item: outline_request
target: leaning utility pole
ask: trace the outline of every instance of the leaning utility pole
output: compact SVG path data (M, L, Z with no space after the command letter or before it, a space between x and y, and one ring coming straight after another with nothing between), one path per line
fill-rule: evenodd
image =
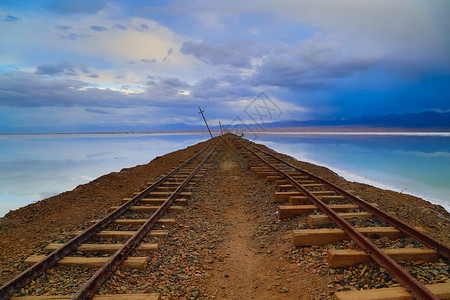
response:
M206 120L203 114L204 110L201 110L200 106L199 109L200 112L198 113L201 114L203 118L207 128L210 134L211 138L213 138L212 134L210 130Z
M219 123L221 131L221 135L223 135L223 131L222 126L220 120Z

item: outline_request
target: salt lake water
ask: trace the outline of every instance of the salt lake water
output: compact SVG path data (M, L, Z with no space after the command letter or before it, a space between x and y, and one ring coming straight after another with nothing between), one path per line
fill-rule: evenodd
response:
M422 132L396 133L339 133L311 133L300 136L287 133L274 133L267 135L259 136L256 141L276 150L301 160L325 166L332 170L349 181L355 181L365 183L382 188L415 195L434 203L441 205L450 211L450 133L426 133Z
M0 217L5 215L9 211L74 188L78 185L86 183L105 174L141 164L146 164L154 158L186 147L207 139L207 135L186 135L118 134L40 134L38 135L0 135Z
M148 162L158 156L180 149L207 139L205 134L78 134L46 134L42 135L0 135L0 217L9 211L56 194L72 189L105 174ZM404 136L390 135L319 135L291 136L284 134L259 136L255 141L299 159L327 166L346 178L353 181L363 182L419 196L450 209L450 135L408 135Z

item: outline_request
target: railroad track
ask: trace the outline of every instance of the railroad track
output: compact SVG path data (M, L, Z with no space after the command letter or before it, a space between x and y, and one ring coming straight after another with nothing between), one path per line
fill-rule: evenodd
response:
M362 250L329 250L327 254L329 266L336 268L360 264L374 261L386 269L403 287L362 290L363 291L338 292L334 294L334 299L410 299L411 295L418 299L450 299L450 283L443 283L424 285L402 267L396 261L417 261L421 263L436 260L441 257L448 261L450 257L450 248L418 229L410 226L391 215L377 208L376 203L368 203L353 194L325 180L295 166L273 154L257 147L251 142L235 137L233 140L247 157L249 161L250 168L257 176L276 183L278 189L274 195L274 201L281 203L288 201L290 205L279 205L278 210L278 218L283 219L308 214L308 224L311 229L293 230L293 243L295 247L329 244L350 239L356 242ZM390 249L381 249L372 242L370 238L382 236L395 239L409 235L421 247ZM382 226L356 227L352 225L367 219L377 219ZM340 228L316 228L335 224Z
M139 269L147 267L148 257L136 257L132 256L135 250L144 251L155 251L159 246L155 243L142 243L146 237L162 238L169 233L165 230L155 230L155 227L162 224L168 226L176 221L172 218L167 218L168 214L181 212L191 194L192 187L199 181L205 171L204 166L214 153L216 148L222 141L219 139L210 143L203 149L142 191L138 192L131 198L124 199L122 205L111 207L112 212L103 219L95 221L93 225L81 232L64 244L52 243L45 248L51 254L45 255L33 255L24 261L32 266L0 287L0 299L8 299L46 271L58 265L62 265L74 267L85 267L97 270L75 294L62 296L18 297L13 298L21 299L92 299L96 292L112 273L120 266ZM123 295L115 295L95 296L95 299L144 299L151 300L160 298L159 294L127 294ZM124 226L133 226L135 230L118 230ZM113 254L108 256L92 256L101 253L108 253ZM99 244L98 239L107 239ZM137 213L142 218L135 218ZM116 243L110 241L117 239ZM117 242L126 239L121 243Z

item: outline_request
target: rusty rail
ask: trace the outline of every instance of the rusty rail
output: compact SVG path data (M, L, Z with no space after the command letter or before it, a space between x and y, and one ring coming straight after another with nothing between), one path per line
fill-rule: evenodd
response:
M216 144L208 154L183 182L171 195L157 210L123 246L93 275L78 291L71 299L91 299L99 288L114 271L138 245L160 218L168 209L179 194L184 188L203 165L211 156L218 144Z
M440 299L433 294L415 278L392 259L383 252L367 238L353 228L350 224L329 208L319 199L303 187L292 177L270 163L263 158L254 151L250 149L241 143L242 146L258 158L265 164L278 173L292 184L295 188L299 190L321 210L326 214L343 229L346 234L350 237L363 249L379 264L389 271L402 285L404 285L413 296L419 299ZM252 147L276 159L280 162L294 168L299 171L309 175L309 173L305 172L262 150L252 145Z
M65 244L60 248L52 252L41 261L33 265L0 287L0 300L8 299L11 297L18 291L44 272L57 264L59 260L66 256L77 248L77 247L91 238L96 234L122 215L132 206L158 187L171 176L175 174L181 169L196 159L200 155L206 151L211 145L209 144L185 162L134 197L129 202L125 203L105 217Z
M327 186L327 187L344 196L367 211L372 213L381 219L390 224L405 234L419 241L423 244L431 248L435 248L439 254L449 259L450 259L450 248L432 237L412 227L398 219L371 205L362 199L359 198L330 182L301 169L289 163L282 160L274 155L252 145L252 147L257 149L263 153L277 160L298 171L303 173Z

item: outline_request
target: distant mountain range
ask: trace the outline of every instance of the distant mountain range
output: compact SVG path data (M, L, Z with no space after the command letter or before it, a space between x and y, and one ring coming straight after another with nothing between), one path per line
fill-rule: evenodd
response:
M403 114L375 115L370 115L354 118L342 119L344 118L338 118L330 120L312 120L306 121L290 120L273 122L261 124L263 128L310 127L323 127L356 128L360 127L379 128L408 129L436 130L441 131L450 131L450 112L439 113L441 112L426 111L428 112ZM183 123L177 123L175 124L169 124L150 127L146 124L142 124L137 127L135 124L131 125L118 124L114 125L106 124L100 127L93 128L90 124L83 126L79 126L74 130L60 131L66 133L79 133L136 132L175 131L203 131L207 132L205 124L195 125L190 125ZM234 131L236 126L241 130L245 127L260 129L260 126L241 123L243 124L222 124L223 127ZM58 133L58 132L46 130L45 128L35 129L34 133ZM210 126L211 129L220 130L220 126ZM26 133L31 132L15 132L15 134Z
M377 115L370 115L354 118L342 119L344 118L338 118L330 120L311 120L307 121L289 120L266 123L262 124L265 128L288 127L319 127L323 126L330 127L334 126L353 127L403 128L408 129L416 128L421 129L450 130L450 112L440 113L441 112L426 111L428 112L401 114ZM206 130L205 126L192 126L181 123L162 126L152 129L155 130ZM258 125L250 125L242 123L243 124L234 124L233 127L238 126L238 127L247 126L252 128ZM218 129L221 127L215 126L210 126L211 129ZM225 129L231 125L223 124Z
M429 111L420 113L400 114L378 115L369 115L356 118L343 119L323 120L298 121L294 120L275 122L264 124L265 127L298 127L321 126L359 126L376 127L411 128L450 129L450 112L440 113L438 112Z

